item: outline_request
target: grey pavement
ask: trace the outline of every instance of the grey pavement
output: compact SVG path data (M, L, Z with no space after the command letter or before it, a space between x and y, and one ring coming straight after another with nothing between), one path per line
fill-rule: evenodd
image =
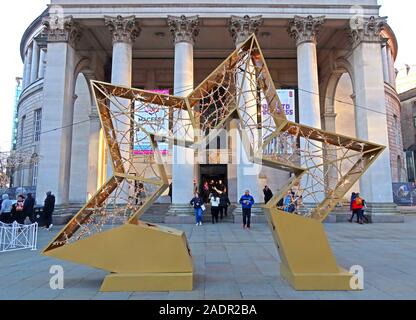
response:
M191 225L173 225L172 227L185 231L194 257L194 292L142 292L102 293L98 290L107 272L83 266L52 259L41 255L41 250L0 253L0 299L13 300L94 299L101 300L154 299L158 300L233 299L273 300L278 299L343 299L356 300L371 299L416 299L416 216L407 216L404 224L373 224L369 225L347 224L324 224L339 265L348 269L354 265L361 265L365 272L364 277L365 287L363 291L355 292L296 292L279 275L280 260L268 227L264 224L255 224L250 231L243 230L239 224L206 224L200 227ZM49 270L52 265L61 265L64 269L64 290L51 290L49 284L50 276ZM55 228L51 231L39 230L39 249L44 248L59 229Z

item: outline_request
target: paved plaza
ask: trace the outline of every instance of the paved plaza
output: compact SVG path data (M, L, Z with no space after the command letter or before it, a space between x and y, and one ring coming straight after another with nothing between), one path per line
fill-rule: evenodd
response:
M175 228L185 230L194 256L195 276L194 292L118 293L102 293L98 291L106 272L70 263L67 263L42 256L40 251L23 251L0 254L0 299L39 299L43 300L56 299L180 299L259 299L263 300L284 299L416 299L416 216L407 216L404 224L375 224L369 225L347 224L325 224L332 247L340 265L346 268L359 264L365 269L365 290L361 292L296 292L279 277L279 258L268 227L264 224L254 224L251 231L242 230L238 224L206 224L201 227L190 225L174 225ZM49 286L49 268L56 264L64 266L65 275L65 288L61 290L51 290ZM53 231L39 230L39 248L43 248L58 231L58 227L54 227Z

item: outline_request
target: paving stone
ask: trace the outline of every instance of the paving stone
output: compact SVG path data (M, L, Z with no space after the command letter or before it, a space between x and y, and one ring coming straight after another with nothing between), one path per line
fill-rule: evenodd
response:
M416 280L415 271L416 251L416 217L406 217L405 224L376 224L361 226L353 224L325 224L330 243L339 264L347 269L353 265L361 265L364 269L365 290L358 292L297 292L280 277L280 260L271 234L266 225L256 224L251 231L246 231L236 224L205 224L201 227L186 225L176 225L173 227L186 232L194 260L194 292L146 292L124 293L100 293L99 289L107 272L42 256L41 251L20 251L0 254L0 299L18 300L23 299L49 300L102 299L172 299L179 300L212 299L226 300L235 299L270 300L279 299L324 299L329 300L398 299L416 299ZM49 270L52 265L61 265L64 269L64 290L53 291L49 287L50 274ZM58 230L51 232L39 232L39 248L45 247Z

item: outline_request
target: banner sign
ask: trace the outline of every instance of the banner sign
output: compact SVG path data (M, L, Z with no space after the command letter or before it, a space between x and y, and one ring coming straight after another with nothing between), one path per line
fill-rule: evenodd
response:
M135 109L138 110L135 115L135 120L141 124L146 131L163 135L167 135L169 128L169 111L167 107L153 104L145 104L140 101L135 101ZM134 135L134 147L133 154L138 155L151 155L154 153L148 137L145 133L137 128ZM169 151L169 144L164 142L163 143L159 142L158 145L159 151L161 155L168 155ZM168 89L166 90L150 90L151 92L169 95L170 93Z
M280 89L276 91L281 103L287 119L292 122L296 122L296 112L295 89ZM287 154L289 155L293 153L293 147L296 142L292 136L282 136L281 139L273 138L263 153L266 155L281 154ZM267 125L270 127L274 127L271 121L274 121L269 117L266 116L270 114L270 109L267 102L264 97L262 100L262 113L268 121Z
M393 193L394 203L399 206L415 206L416 204L416 188L415 183L393 183Z

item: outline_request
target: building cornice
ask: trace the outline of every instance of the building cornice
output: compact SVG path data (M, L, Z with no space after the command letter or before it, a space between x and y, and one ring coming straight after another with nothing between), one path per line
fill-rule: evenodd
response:
M403 102L412 99L416 99L416 87L415 87L398 95L399 98L401 102Z
M25 61L24 60L26 44L30 39L27 38L32 35L36 30L42 27L42 19L48 16L48 9L47 9L33 21L25 31L21 39L20 46L20 53L22 61L23 62Z

